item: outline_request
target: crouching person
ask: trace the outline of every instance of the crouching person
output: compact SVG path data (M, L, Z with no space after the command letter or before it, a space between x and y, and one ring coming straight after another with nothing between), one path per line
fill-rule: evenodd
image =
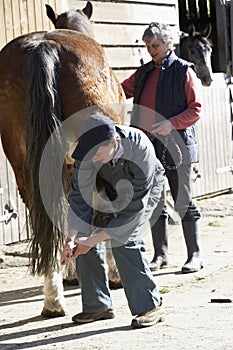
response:
M83 312L76 314L72 319L77 325L104 319L114 319L114 312L108 283L107 272L104 260L104 250L103 241L110 239L113 253L132 315L136 316L132 321L132 327L137 328L151 326L162 320L164 315L161 298L145 255L145 245L143 241L143 235L149 219L154 215L159 217L160 213L155 210L160 198L164 182L164 170L160 163L155 156L154 147L145 134L138 129L129 126L117 125L107 117L100 115L91 115L83 124L80 132L78 145L72 155L75 160L69 199L70 203L69 212L69 232L62 255L62 263L66 264L72 259L77 259L77 272L81 286ZM95 189L97 173L111 203L108 208L115 208L112 217L105 228L92 226L92 194Z

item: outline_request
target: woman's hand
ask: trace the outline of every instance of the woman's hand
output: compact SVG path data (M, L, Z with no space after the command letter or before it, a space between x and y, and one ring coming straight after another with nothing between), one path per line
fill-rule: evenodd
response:
M74 240L70 239L66 244L63 250L62 255L62 264L66 264L70 262L71 260L76 258L80 255L82 254L86 254L90 249L98 243L105 240L110 238L110 237L106 232L102 231L101 231L96 234L91 236L85 237L81 237L74 241Z
M156 134L161 134L159 135L165 136L169 134L173 129L173 126L171 122L172 121L166 120L163 121L159 123L155 123L157 124L152 125L152 129L149 131L156 136Z
M64 248L61 255L61 263L65 265L69 263L74 257L74 251L76 247L76 245L73 240L69 240L71 241L68 241L64 247Z

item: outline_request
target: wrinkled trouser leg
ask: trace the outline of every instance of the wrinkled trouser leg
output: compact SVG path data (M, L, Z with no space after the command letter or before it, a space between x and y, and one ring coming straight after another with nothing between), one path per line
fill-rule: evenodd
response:
M140 239L139 241L133 241L121 246L112 247L113 253L120 276L132 315L136 315L150 310L161 305L161 301L158 290L154 281L154 278L150 270L148 262L145 255L145 243Z
M152 237L153 244L154 250L154 255L150 265L150 267L152 271L160 269L161 267L165 267L167 264L167 253L168 249L167 230L168 212L165 204L166 198L165 192L165 188L164 187L160 201L158 205L155 210L156 212L160 211L161 213L158 218L156 222L153 215L150 221Z
M202 263L200 255L199 230L199 224L200 214L196 206L192 200L191 191L191 165L182 165L176 170L165 171L167 176L171 192L175 205L175 210L178 212L181 219L183 232L187 249L188 258L185 264L182 269L182 272L193 272L197 271L202 267Z
M87 254L81 255L77 258L77 273L81 286L82 302L83 308L83 312L90 313L103 311L110 308L112 304L108 282L106 265L104 260L105 258L105 249L103 243L99 243L91 249Z

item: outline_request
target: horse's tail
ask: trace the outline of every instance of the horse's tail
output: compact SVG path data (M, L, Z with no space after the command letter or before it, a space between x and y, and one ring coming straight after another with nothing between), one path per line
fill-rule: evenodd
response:
M64 239L63 230L53 223L55 219L63 217L61 202L59 197L63 194L63 186L60 182L61 193L53 193L53 185L57 177L54 177L54 171L59 171L59 163L63 163L64 159L62 153L62 138L57 137L59 128L61 124L61 107L58 89L59 56L56 46L46 41L30 43L28 51L28 71L27 71L29 82L27 96L27 166L29 170L30 177L29 192L29 213L32 232L32 239L30 249L31 263L30 265L32 274L48 274L54 269L58 268L58 254ZM54 149L44 152L45 146L50 139ZM47 169L41 169L41 159L47 159ZM46 199L42 198L41 193L41 186L44 186L43 193L47 193ZM62 172L61 181L64 181L64 168L62 164ZM51 168L51 164L57 165L57 170ZM42 171L47 171L46 175L41 177Z

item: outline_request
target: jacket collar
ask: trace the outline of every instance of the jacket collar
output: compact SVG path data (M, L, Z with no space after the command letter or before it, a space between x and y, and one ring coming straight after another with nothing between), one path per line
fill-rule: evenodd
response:
M169 55L162 60L161 69L164 70L170 67L173 63L173 62L177 60L178 58L174 52L175 51L171 51ZM146 74L149 73L158 66L152 59L151 61L145 64L145 71L144 71Z
M175 51L171 51L169 55L162 60L161 66L158 66L153 60L147 63L147 66L146 73L151 71L152 70L157 67L161 67L162 70L169 68L173 63L173 62L177 60L178 58L174 52Z
M176 53L175 55L174 51L171 51L169 55L162 60L162 69L166 69L170 67L177 58Z

